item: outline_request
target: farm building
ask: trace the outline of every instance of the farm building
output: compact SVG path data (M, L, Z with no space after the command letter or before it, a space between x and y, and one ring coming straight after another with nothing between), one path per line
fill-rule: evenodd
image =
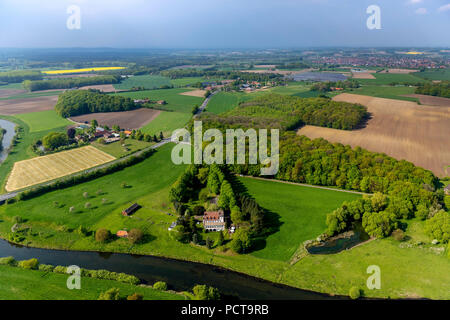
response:
M205 212L203 216L203 226L206 231L222 231L225 229L225 225L224 214L223 210L218 210L220 211L213 211Z
M122 211L122 215L127 216L129 216L136 212L137 210L141 208L141 206L139 204L135 203L134 204Z

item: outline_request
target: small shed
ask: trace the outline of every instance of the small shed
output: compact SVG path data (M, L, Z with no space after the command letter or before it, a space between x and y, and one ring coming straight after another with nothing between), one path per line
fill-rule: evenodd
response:
M124 238L128 237L128 232L124 230L119 230L118 232L117 230L117 234L116 232L117 237Z
M135 203L129 207L125 209L122 211L122 215L127 216L129 216L136 212L137 210L141 208L141 206L139 204Z

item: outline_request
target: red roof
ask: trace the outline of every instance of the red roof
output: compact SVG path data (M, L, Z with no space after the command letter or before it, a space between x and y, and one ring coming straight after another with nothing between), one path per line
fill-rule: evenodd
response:
M220 211L214 211L206 212L204 213L203 220L218 220L219 218L224 216L224 214L222 210L218 210Z

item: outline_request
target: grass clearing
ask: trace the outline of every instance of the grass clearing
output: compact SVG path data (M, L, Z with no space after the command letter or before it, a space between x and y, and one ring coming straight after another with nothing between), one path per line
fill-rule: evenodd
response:
M114 157L91 146L83 147L34 158L17 162L14 165L5 187L6 191L13 191L18 190L41 183L52 180L74 173L106 163L115 159Z
M176 112L162 111L155 119L146 125L141 128L141 131L148 134L157 135L161 132L163 132L163 135L166 137L170 136L174 130L184 127L188 122L191 118L193 116L189 113Z
M360 197L360 195L336 191L312 188L288 184L272 181L265 181L248 178L242 178L238 179L243 183L247 190L263 208L279 216L281 225L279 231L269 236L266 240L265 246L263 249L253 252L252 255L262 258L288 261L302 243L307 240L314 239L326 229L325 219L326 215L338 207L345 201L351 201Z
M143 99L148 98L154 101L160 100L164 100L168 103L165 105L154 105L158 109L170 111L175 111L180 112L191 113L194 106L199 105L203 102L204 98L200 97L196 97L184 95L179 94L185 92L192 90L190 89L176 88L174 89L168 89L148 90L144 91L128 92L116 93L116 94L134 99Z
M99 294L112 288L118 288L120 291L120 295L125 297L135 293L143 294L144 300L185 300L184 295L161 291L146 287L142 287L111 280L106 280L84 277L81 279L82 285L82 290L69 290L67 287L67 275L54 273L48 273L36 270L28 270L17 267L13 267L4 265L0 265L0 273L2 276L2 281L0 281L0 300L98 300Z
M53 110L48 110L46 111L35 112L20 114L16 115L15 117L25 122L29 126L30 132L37 132L44 131L56 128L70 125L72 122L60 116Z

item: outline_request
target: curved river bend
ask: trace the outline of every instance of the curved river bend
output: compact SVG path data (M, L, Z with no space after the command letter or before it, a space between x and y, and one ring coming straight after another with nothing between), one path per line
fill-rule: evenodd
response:
M157 281L164 281L168 283L171 289L178 291L190 290L195 284L206 284L217 288L226 296L241 299L304 300L345 299L345 297L334 297L319 293L299 289L266 281L232 271L210 265L151 256L145 256L125 254L54 250L25 247L12 244L4 240L0 240L0 257L12 256L19 260L37 258L41 263L66 266L75 265L88 269L104 269L117 272L122 272L135 275L144 282L151 284Z

